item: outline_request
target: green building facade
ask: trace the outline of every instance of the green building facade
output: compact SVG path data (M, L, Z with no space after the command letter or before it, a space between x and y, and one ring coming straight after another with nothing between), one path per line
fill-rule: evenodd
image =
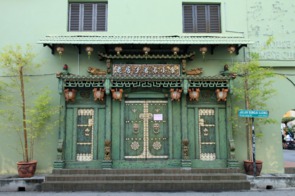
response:
M261 66L271 66L280 77L275 78L274 88L278 93L267 102L270 117L277 120L276 124L258 127L263 134L258 140L256 158L263 161L263 173L283 173L283 165L280 122L283 114L294 107L294 75L295 45L292 37L295 29L292 25L295 3L290 0L283 3L273 0L265 2L261 0L173 0L131 0L109 1L91 0L59 0L43 1L33 0L22 2L13 0L1 2L2 11L0 12L2 24L0 46L32 44L37 57L36 61L43 63L39 72L34 78L33 85L41 89L45 86L49 86L55 105L62 105L60 126L55 129L53 133L39 140L36 155L38 162L38 173L49 173L54 168L211 168L242 167L243 160L247 159L247 139L246 130L233 131L232 124L233 93L230 89L234 83L233 77L224 71L235 62L248 62L250 52L259 52ZM16 173L15 162L21 158L15 149L15 136L6 130L2 130L0 140L0 174ZM266 49L265 44L270 36L274 41Z

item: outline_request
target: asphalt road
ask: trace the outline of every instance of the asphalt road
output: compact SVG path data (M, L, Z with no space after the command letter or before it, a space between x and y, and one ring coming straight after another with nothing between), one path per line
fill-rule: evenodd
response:
M287 190L270 190L256 191L234 192L221 192L215 193L209 192L211 193L197 192L178 192L174 193L160 192L120 192L112 193L108 192L104 193L92 192L60 193L54 193L26 192L4 192L6 193L0 192L1 196L3 195L8 196L238 196L250 196L248 195L255 196L282 196L280 195L287 196L294 196L294 189L289 189Z
M295 162L295 149L291 150L283 150L283 153L284 161L293 162Z

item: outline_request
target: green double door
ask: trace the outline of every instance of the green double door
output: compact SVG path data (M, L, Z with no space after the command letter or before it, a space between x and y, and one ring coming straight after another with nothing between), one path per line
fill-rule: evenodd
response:
M166 100L126 100L124 104L125 104L124 121L125 125L124 129L124 159L167 159L169 152L169 142L168 119L168 109Z

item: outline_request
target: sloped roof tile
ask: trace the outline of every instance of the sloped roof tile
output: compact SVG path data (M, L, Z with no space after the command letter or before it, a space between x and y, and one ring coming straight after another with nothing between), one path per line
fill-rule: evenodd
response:
M180 44L184 45L188 44L192 45L213 44L249 44L253 43L252 41L243 37L214 36L119 36L97 35L48 35L38 41L38 43L43 44L79 44L83 45L90 44L121 44Z

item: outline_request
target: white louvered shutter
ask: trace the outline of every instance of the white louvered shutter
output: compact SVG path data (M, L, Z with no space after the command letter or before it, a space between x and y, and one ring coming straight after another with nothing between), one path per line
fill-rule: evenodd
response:
M95 30L93 28L93 18L94 8L93 10L94 4L89 3L85 3L84 5L83 20L83 31L91 31Z
M106 25L107 23L107 4L97 4L96 23L95 21L96 32L97 31L106 31L107 29Z
M196 32L199 33L204 33L208 32L207 25L207 21L206 6L204 5L199 5L197 6L196 7L196 16L197 20L196 25Z
M193 6L191 5L184 5L183 8L183 32L190 33L191 33L195 31L194 26L194 17Z
M209 23L210 32L215 33L217 33L221 31L220 24L220 6L216 5L209 5L209 17L210 25Z
M76 3L72 3L71 5L70 3L69 10L69 31L79 31L80 29L80 4Z

